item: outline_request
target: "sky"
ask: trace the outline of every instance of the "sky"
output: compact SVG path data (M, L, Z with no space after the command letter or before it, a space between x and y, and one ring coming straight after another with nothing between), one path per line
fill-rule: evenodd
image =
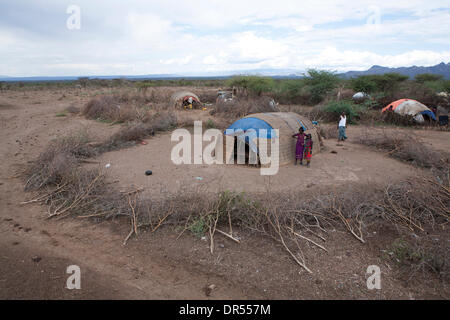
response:
M205 75L249 70L274 69L303 71L312 68L335 71L364 70L376 64L389 67L412 66L428 66L450 61L450 0L343 1L257 0L146 0L41 0L0 0L0 76L146 75L151 74Z

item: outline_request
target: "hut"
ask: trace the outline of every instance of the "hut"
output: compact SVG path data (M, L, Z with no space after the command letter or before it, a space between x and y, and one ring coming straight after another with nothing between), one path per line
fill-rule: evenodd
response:
M178 91L171 95L171 102L173 106L177 108L181 107L185 107L190 105L190 108L194 108L198 106L202 106L199 98L195 93L187 91Z
M436 116L428 107L421 103L415 100L411 99L401 99L391 103L382 109L382 113L391 111L400 115L405 116L412 116L414 120L419 123L423 123L425 121L424 117L436 121Z
M257 165L266 163L265 159L261 159L262 154L258 150L262 139L266 140L268 152L271 157L271 151L272 139L279 139L279 158L278 156L279 165L285 165L293 162L295 158L295 149L296 139L291 136L299 131L302 126L307 134L311 134L313 142L313 154L319 153L321 148L317 129L309 119L293 112L270 112L268 113L261 113L251 114L234 122L225 132L225 135L232 135L235 139L224 139L225 148L224 157L225 163L235 163L237 155L237 144L239 140L246 143L246 162L253 157L257 160ZM278 136L271 134L271 129L278 129ZM267 134L260 134L260 130L266 130Z
M365 101L370 99L372 97L368 94L363 92L356 92L352 97L353 101L357 103L361 103Z

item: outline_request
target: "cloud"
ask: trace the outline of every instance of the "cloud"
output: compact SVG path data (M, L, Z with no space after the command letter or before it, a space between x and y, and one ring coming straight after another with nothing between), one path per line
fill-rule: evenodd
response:
M48 0L44 8L40 3L21 0L5 0L0 4L0 73L15 76L42 75L66 75L179 73L238 70L262 68L286 68L302 70L306 68L329 68L339 70L364 69L376 64L389 66L430 65L449 60L450 42L450 3L436 0L401 0L376 4L371 0L362 0L356 5L347 1L326 0L322 1L270 0L232 0L152 1L132 0L119 2L78 0L81 11L81 30L66 29L67 8L72 2L68 0Z

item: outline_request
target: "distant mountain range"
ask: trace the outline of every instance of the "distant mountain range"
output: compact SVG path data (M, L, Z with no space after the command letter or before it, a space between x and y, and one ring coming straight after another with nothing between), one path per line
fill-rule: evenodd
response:
M428 67L418 66L406 67L392 68L375 65L369 69L365 71L351 71L341 74L342 77L347 78L355 77L363 75L370 75L390 73L393 72L408 76L411 78L413 78L418 74L428 73L442 75L446 79L450 79L450 63L445 63L443 62L437 65Z
M276 78L302 78L305 72L293 69L256 69L254 70L245 70L222 72L188 73L183 75L177 74L164 74L142 75L124 75L102 76L88 76L89 79L108 79L106 80L117 79L139 80L148 79L158 80L177 79L221 79L228 78L234 75L255 75L266 76ZM419 66L392 68L375 65L365 71L349 71L338 75L344 78L349 78L364 75L384 74L385 73L395 72L414 78L415 75L425 73L437 74L441 75L446 79L450 79L450 63L443 62L437 65L427 67ZM69 81L77 79L85 76L47 76L25 77L9 77L0 75L0 81Z

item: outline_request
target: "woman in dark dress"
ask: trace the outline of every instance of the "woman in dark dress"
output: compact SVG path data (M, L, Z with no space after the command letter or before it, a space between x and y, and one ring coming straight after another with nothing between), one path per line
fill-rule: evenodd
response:
M304 140L305 136L303 127L300 127L299 129L299 133L293 135L292 137L296 137L297 139L296 145L295 162L294 164L297 165L297 160L300 160L300 165L303 165L303 161L304 145Z

